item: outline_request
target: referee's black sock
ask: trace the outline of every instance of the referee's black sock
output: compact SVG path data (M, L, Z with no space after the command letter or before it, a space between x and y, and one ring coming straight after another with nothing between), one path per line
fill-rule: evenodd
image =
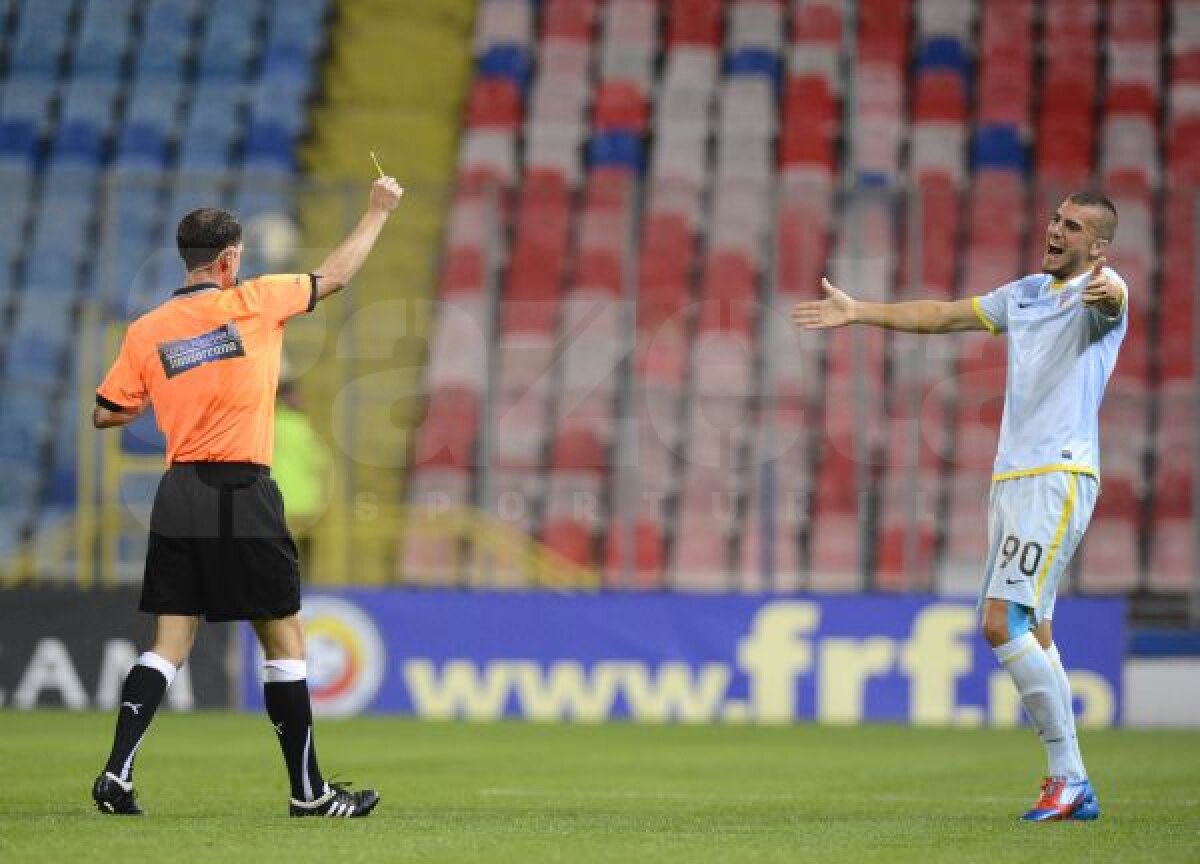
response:
M265 668L264 700L267 713L278 737L289 775L292 799L303 802L315 800L325 793L325 784L318 766L314 737L311 706L306 677L306 663L301 660L286 659L266 661Z
M105 770L125 782L131 782L135 756L158 707L177 670L175 666L157 654L146 652L140 656L130 671L123 685L113 745Z

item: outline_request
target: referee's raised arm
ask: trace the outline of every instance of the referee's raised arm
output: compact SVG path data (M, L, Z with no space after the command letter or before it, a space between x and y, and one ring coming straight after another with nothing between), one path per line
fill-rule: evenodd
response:
M314 273L317 281L317 298L318 302L342 289L360 269L374 245L391 212L397 207L404 191L393 177L381 177L373 183L366 211L350 234L328 255Z

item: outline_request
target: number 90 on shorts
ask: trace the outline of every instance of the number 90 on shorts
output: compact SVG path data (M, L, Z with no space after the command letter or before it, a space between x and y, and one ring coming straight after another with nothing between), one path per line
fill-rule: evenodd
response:
M1036 622L1052 618L1060 578L1067 570L1091 518L1098 492L1098 481L1089 475L1064 471L996 481L992 484L989 507L989 548L980 600L998 599L1022 605L1034 611Z

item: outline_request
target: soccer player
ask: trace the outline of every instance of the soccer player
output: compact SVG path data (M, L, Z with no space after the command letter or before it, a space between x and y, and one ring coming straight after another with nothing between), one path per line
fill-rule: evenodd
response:
M1127 328L1127 287L1115 271L1105 266L1105 254L1116 230L1117 212L1104 196L1081 191L1065 199L1048 224L1041 274L1030 275L981 296L946 302L869 303L855 300L823 279L825 299L796 305L792 320L806 330L862 324L909 332L932 333L979 330L1008 335L1008 369L1005 401L989 507L989 546L980 601L982 632L1012 679L1046 749L1048 768L1040 797L1023 818L1030 821L1098 818L1099 806L1082 761L1076 737L1070 686L1051 631L1057 585L1088 525L1099 489L1098 411Z
M304 632L301 625L298 555L286 525L282 497L269 472L273 443L273 418L285 322L342 289L360 269L404 192L392 177L383 177L372 184L367 209L354 229L313 274L265 276L238 283L243 230L232 214L211 207L190 212L177 226L177 244L187 272L185 282L170 299L129 325L118 358L97 391L93 422L97 428L123 427L151 405L166 440L167 467L154 500L140 609L156 617L152 646L137 661L124 681L112 750L91 794L100 812L111 814L141 815L133 787L133 762L163 695L191 651L201 615L211 621L250 620L264 651L264 704L280 743L291 786L290 815L364 818L380 800L375 790L349 791L344 784L326 783L318 766L306 672Z

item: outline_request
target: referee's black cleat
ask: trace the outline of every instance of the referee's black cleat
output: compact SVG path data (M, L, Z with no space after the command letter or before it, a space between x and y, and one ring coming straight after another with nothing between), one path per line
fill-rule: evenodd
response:
M137 803L133 784L124 782L110 773L105 772L98 776L93 786L92 797L101 814L142 816L144 812Z
M326 793L312 802L302 802L290 798L289 814L293 817L360 818L368 816L381 799L374 789L366 789L352 792L348 790L349 783L328 783Z

